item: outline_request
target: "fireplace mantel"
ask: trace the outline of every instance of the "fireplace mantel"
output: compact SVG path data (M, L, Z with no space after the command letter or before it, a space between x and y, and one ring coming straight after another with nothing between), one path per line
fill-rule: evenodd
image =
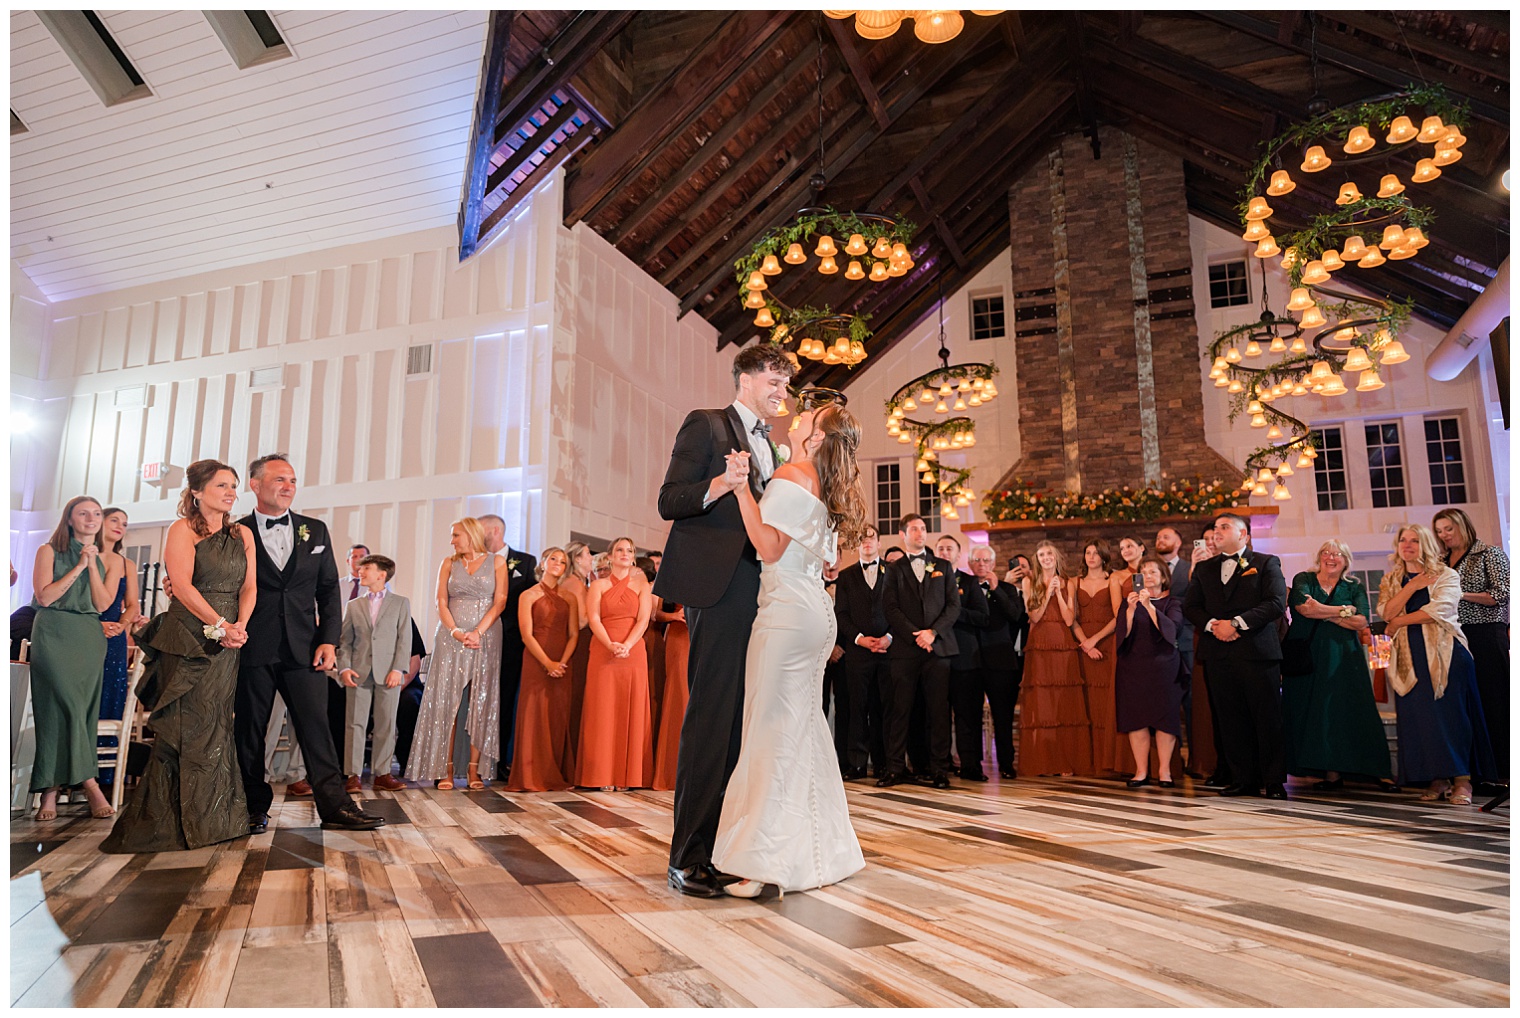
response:
M979 532L993 534L1038 530L1054 530L1116 527L1136 530L1149 529L1170 525L1206 522L1225 512L1241 515L1252 519L1253 529L1269 530L1279 512L1278 506L1241 506L1222 508L1216 511L1193 515L1165 515L1149 521L1133 521L1082 519L1069 519L1017 520L992 523L984 522L966 522L959 527L963 533Z

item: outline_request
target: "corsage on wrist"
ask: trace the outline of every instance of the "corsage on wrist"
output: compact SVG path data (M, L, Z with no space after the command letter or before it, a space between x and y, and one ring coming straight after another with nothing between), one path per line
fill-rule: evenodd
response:
M1350 618L1356 614L1355 606L1349 605L1345 605L1340 608L1339 613L1339 617L1344 618Z
M220 640L226 637L228 631L223 627L226 621L224 617L218 617L215 623L211 624L203 625L203 634L206 639L213 640Z

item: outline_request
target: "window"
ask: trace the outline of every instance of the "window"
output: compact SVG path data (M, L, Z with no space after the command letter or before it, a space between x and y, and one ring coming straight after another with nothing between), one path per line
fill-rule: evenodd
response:
M1003 296L999 294L989 296L972 298L972 340L980 340L1006 337L1004 302Z
M902 514L900 471L900 463L896 461L876 463L876 526L879 534L888 534L895 531Z
M941 499L937 482L926 482L918 480L918 514L924 518L926 528L929 533L938 533L942 532Z
M1234 261L1209 265L1209 272L1211 308L1228 308L1248 304L1250 300L1250 289L1245 260Z
M37 10L36 14L104 104L109 107L122 102L152 95L144 81L97 14L93 11Z
M1407 505L1399 428L1398 422L1379 422L1365 425L1369 474L1373 506L1377 508L1398 507Z
M1322 511L1343 510L1350 508L1342 428L1338 426L1311 430L1318 453L1314 461L1314 469L1318 508Z
M1347 575L1355 577L1361 581L1367 593L1369 608L1369 623L1380 621L1377 612L1377 605L1380 585L1385 572L1383 569L1353 569Z
M1468 502L1458 419L1453 417L1427 419L1424 423L1433 505L1448 505Z

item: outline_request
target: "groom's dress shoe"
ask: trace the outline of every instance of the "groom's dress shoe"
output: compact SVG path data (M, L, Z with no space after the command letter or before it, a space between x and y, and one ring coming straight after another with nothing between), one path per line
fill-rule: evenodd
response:
M269 817L267 813L249 813L249 831L250 835L262 834L268 829Z
M668 867L668 885L686 895L707 898L724 895L724 887L738 879L718 872L709 865L699 864L685 869L674 867Z
M907 778L904 774L898 773L887 773L877 780L876 786L882 788L891 787L905 782Z
M948 775L943 772L937 772L927 779L920 782L936 789L947 789L951 787Z
M352 803L339 809L332 817L324 819L321 824L322 829L349 830L356 831L371 830L385 825L386 821L383 817L365 812L357 805Z

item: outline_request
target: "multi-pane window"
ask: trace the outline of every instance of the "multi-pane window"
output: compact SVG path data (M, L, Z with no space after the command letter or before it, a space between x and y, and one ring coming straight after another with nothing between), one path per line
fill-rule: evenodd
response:
M1319 454L1314 461L1314 470L1318 508L1322 511L1350 509L1350 503L1342 428L1338 426L1312 430L1312 434Z
M1006 336L1004 299L1001 294L972 298L972 340L1000 338Z
M876 510L877 530L879 534L889 534L895 531L902 513L900 465L897 461L876 463Z
M1209 272L1211 308L1227 308L1248 304L1250 300L1249 284L1245 260L1240 260L1209 265Z
M1365 427L1369 474L1373 506L1378 508L1407 506L1405 474L1398 422L1368 423Z
M918 514L923 517L928 533L938 533L942 531L941 498L936 481L925 482L919 479L918 486Z
M1458 419L1453 417L1427 419L1424 423L1433 504L1448 505L1468 502Z
M1377 607L1380 586L1385 570L1380 569L1359 569L1351 570L1347 575L1360 579L1368 595L1369 609L1369 622L1374 622L1378 620Z

